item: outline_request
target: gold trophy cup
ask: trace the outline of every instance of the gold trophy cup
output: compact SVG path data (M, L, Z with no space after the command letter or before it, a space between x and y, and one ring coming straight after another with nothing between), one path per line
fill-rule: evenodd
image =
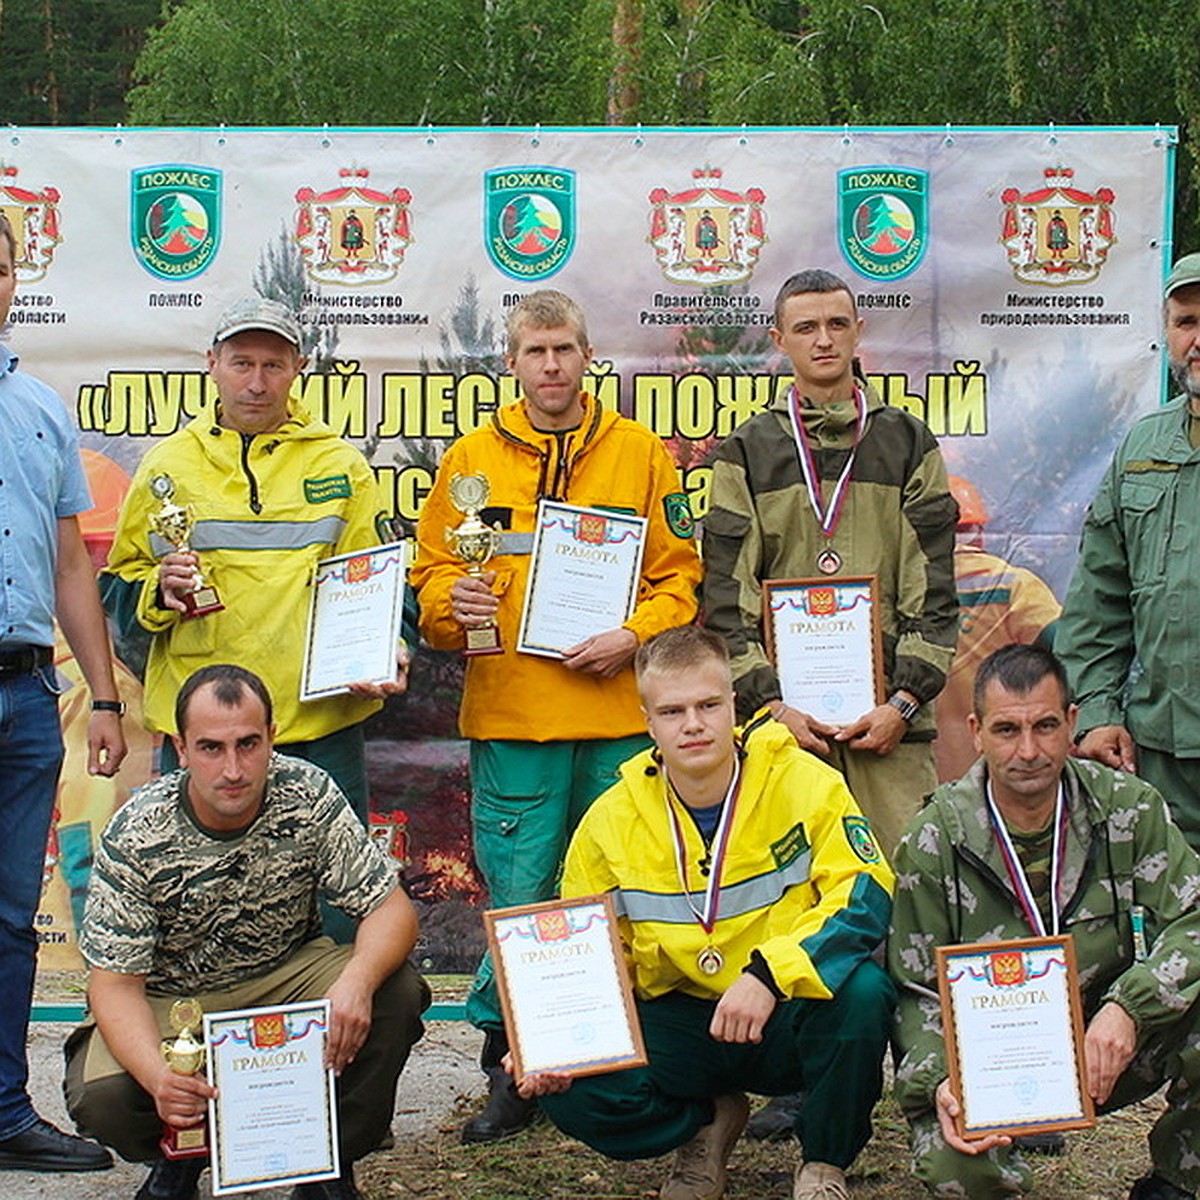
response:
M160 1046L163 1056L171 1070L177 1074L194 1075L203 1069L205 1058L205 1046L195 1040L193 1030L200 1027L203 1017L199 1004L192 998L176 1001L169 1011L169 1021L177 1037L163 1040ZM184 1128L164 1124L160 1146L165 1157L173 1160L205 1156L209 1155L209 1147L206 1124L203 1120L196 1125Z
M486 564L499 550L502 534L499 525L489 526L480 518L479 511L486 506L490 493L489 482L484 474L456 475L450 480L449 493L451 502L466 517L461 524L444 532L453 553L464 563L468 575L477 578L482 576ZM503 653L498 625L492 619L485 624L466 628L464 657Z
M150 492L160 501L160 508L149 515L150 527L179 552L188 552L190 537L195 524L194 513L190 505L182 506L174 503L175 484L169 475L159 474L149 481ZM194 588L182 597L185 608L181 619L192 619L225 609L216 590L198 572Z

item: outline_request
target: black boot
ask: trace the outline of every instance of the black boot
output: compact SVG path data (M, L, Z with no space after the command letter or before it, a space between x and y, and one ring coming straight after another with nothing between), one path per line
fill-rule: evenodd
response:
M529 1125L536 1113L536 1100L526 1100L517 1093L512 1077L500 1067L491 1067L486 1070L489 1080L489 1094L486 1106L463 1126L461 1141L465 1144L474 1144L492 1142L512 1136Z
M803 1103L804 1097L803 1093L797 1092L774 1097L750 1117L745 1129L746 1136L755 1140L782 1140L792 1138L795 1132L795 1119Z
M208 1162L207 1158L198 1157L176 1160L162 1158L152 1165L150 1174L136 1194L134 1200L195 1200L200 1176Z
M352 1164L343 1165L340 1178L316 1183L305 1183L296 1186L291 1194L291 1200L361 1200L362 1193L358 1190L355 1183Z
M478 1144L496 1141L512 1136L530 1124L537 1112L536 1101L523 1099L517 1092L513 1080L500 1063L509 1049L504 1031L487 1030L480 1063L489 1079L489 1095L485 1107L464 1125L461 1136L463 1144Z

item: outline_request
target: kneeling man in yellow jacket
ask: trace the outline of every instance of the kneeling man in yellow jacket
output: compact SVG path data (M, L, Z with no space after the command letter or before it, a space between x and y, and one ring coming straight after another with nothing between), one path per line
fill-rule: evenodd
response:
M799 747L784 727L765 719L736 732L729 660L721 638L697 626L668 630L641 646L635 662L640 696L655 747L624 763L620 781L598 799L580 823L567 852L562 888L564 898L611 892L615 902L649 1060L648 1066L578 1079L555 1075L526 1076L518 1085L522 1095L537 1097L558 1128L614 1158L634 1159L678 1151L662 1200L716 1200L725 1193L726 1161L747 1120L746 1090L768 1095L805 1092L794 1130L803 1148L793 1195L806 1200L834 1200L847 1194L844 1173L868 1139L895 997L893 985L871 956L887 929L893 876L840 774Z

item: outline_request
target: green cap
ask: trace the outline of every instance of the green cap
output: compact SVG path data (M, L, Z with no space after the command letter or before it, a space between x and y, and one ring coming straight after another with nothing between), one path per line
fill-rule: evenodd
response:
M1164 292L1164 299L1169 297L1178 289L1189 285L1200 284L1200 253L1191 253L1179 259L1174 265L1166 281Z
M301 351L301 332L293 312L285 305L277 301L254 295L244 297L233 304L223 313L218 323L213 340L215 345L236 334L251 331L266 331L277 334Z

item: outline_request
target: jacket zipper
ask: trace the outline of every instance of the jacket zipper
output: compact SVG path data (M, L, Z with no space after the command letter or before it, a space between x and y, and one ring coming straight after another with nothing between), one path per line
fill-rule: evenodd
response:
M242 445L241 458L243 470L249 486L249 507L257 516L262 512L262 506L259 496L257 480L250 466L249 456L254 434L241 434Z

